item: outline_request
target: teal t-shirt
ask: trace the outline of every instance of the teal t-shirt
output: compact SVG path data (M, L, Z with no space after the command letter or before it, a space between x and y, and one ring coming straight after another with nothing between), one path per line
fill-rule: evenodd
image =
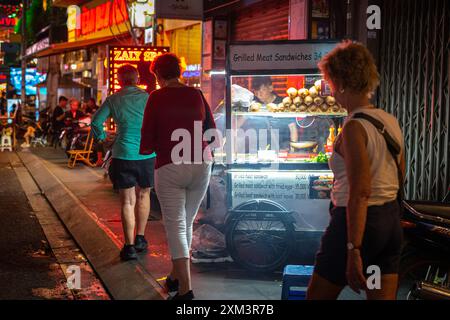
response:
M97 112L94 114L91 125L94 136L98 139L102 140L106 138L106 133L104 132L103 125L107 118L112 117L117 127L117 135L113 146L112 157L125 160L142 160L156 157L155 153L148 155L139 155L141 136L141 130L144 112L149 94L136 86L126 86L118 92L108 97Z

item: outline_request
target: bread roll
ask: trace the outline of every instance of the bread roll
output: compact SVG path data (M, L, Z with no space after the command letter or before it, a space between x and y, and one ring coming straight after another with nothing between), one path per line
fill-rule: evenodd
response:
M326 103L322 103L324 104L320 105L320 110L323 112L327 112L329 111L329 107Z
M305 96L304 103L308 106L310 106L313 102L313 98L311 96L307 96L306 98Z
M308 108L305 104L301 104L298 109L300 113L301 112L305 112L309 109Z
M301 88L298 92L298 96L301 96L299 97L304 98L309 95L309 93L308 89L304 88Z
M267 103L267 110L271 112L276 112L277 106L277 105L273 103L269 103L268 105Z
M330 105L331 112L336 113L341 112L341 108L337 105L332 105L331 107Z
M331 96L327 96L326 99L326 103L331 106L331 105L335 105L336 103L336 102L335 98Z
M324 101L323 98L322 98L318 96L319 97L315 97L313 101L314 101L314 104L318 105L316 106L320 106L322 105Z
M282 102L285 108L289 108L289 107L293 102L291 98L290 97L286 97L282 100L284 101Z
M253 102L250 106L250 112L256 112L260 111L261 107L261 103L255 102Z
M292 99L295 99L293 98L297 97L297 95L298 93L296 88L291 87L291 89L290 87L287 91L288 96Z
M303 103L303 99L301 97L297 96L298 97L294 98L293 102L296 106L297 108Z
M314 112L312 113L318 112L319 109L318 108L316 105L312 104L312 105L308 107L308 112Z
M309 90L309 95L313 98L317 97L318 95L318 91L315 86L312 86Z

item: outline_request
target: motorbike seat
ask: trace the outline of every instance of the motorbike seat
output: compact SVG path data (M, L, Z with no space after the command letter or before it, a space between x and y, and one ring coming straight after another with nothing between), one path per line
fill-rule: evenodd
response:
M414 210L421 214L436 217L442 218L447 220L450 221L450 204L443 203L437 202L428 202L422 201L424 202L407 201L407 204L411 206Z

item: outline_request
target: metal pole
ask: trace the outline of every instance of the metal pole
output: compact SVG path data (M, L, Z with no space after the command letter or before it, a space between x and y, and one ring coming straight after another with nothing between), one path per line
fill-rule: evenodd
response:
M24 59L26 52L26 39L27 41L26 32L26 16L27 4L27 0L23 0L22 16L21 35L22 33L21 54L21 71L22 75L21 82L21 101L22 111L25 106L26 100L26 80L25 82L26 76L26 72L27 62L25 58Z

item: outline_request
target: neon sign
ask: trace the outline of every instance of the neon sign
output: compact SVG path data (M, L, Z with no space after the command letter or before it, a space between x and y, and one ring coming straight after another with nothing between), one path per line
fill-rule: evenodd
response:
M118 47L109 47L109 59L107 63L109 71L109 82L108 91L110 95L121 89L117 76L117 71L122 65L128 64L133 66L138 69L141 80L149 77L150 73L149 69L152 61L158 56L169 51L167 47L155 47L123 46Z
M0 18L0 26L8 27L12 27L16 25L17 24L17 20L16 18L2 17L4 18Z
M67 24L69 33L69 37L72 41L76 38L85 37L109 29L110 27L119 25L128 21L128 12L126 4L126 0L110 0L102 4L90 8L85 5L80 8L73 5L69 7L67 12L68 14Z

